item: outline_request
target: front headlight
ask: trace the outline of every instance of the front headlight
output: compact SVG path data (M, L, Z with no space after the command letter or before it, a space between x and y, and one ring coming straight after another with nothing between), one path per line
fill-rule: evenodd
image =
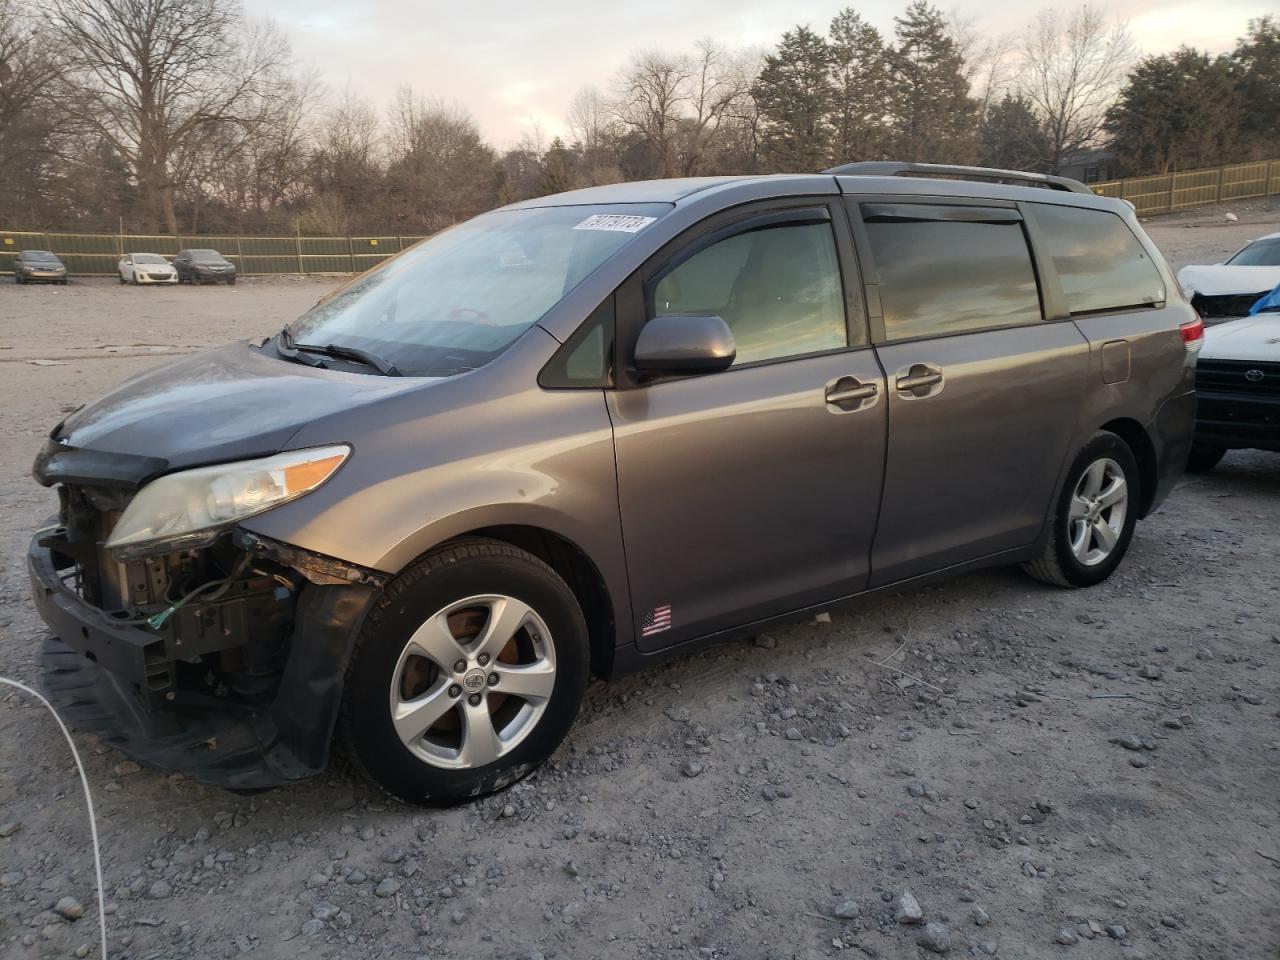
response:
M222 527L280 505L312 491L329 479L351 454L349 445L337 445L282 453L271 457L181 471L160 477L144 486L128 505L105 545L110 549L128 548L126 553L150 552L144 546L179 541L194 545L212 539Z

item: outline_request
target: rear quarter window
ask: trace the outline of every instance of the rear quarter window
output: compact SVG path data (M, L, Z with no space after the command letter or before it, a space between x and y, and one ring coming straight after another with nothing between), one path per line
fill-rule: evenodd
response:
M1048 253L1059 276L1068 308L1073 315L1148 306L1164 302L1166 294L1160 272L1136 237L1121 217L1108 211L1037 203L1031 205Z

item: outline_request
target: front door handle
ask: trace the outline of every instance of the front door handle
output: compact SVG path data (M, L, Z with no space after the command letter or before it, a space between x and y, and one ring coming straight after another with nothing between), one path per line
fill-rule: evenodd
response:
M852 376L846 376L827 384L825 395L826 402L832 408L832 412L844 413L861 409L872 404L878 394L878 386L874 383L865 383Z
M900 395L905 399L918 398L935 395L941 391L944 378L942 370L933 364L925 363L917 363L896 372L895 386Z

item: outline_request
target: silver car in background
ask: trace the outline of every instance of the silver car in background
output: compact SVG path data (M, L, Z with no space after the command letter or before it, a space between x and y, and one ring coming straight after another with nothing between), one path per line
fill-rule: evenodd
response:
M37 250L25 250L18 253L13 259L13 275L15 284L24 284L36 282L45 282L65 285L69 282L67 268L56 255L49 251Z
M1194 360L1204 329L1129 206L1070 181L1007 171L857 163L815 175L685 179L605 186L522 202L450 228L345 286L275 336L190 356L142 374L55 426L33 469L38 482L58 488L62 510L35 534L28 558L36 606L54 635L42 649L46 686L70 719L145 763L240 791L276 786L323 770L333 742L389 792L413 802L462 802L511 784L547 758L570 730L591 674L609 678L834 602L997 564L1021 564L1034 578L1067 588L1104 581L1125 557L1137 522L1161 504L1186 464L1195 419Z

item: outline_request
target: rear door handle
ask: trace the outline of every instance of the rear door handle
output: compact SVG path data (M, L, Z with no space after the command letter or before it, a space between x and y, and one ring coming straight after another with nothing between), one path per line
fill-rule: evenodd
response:
M865 383L852 376L846 376L827 384L825 396L827 404L834 408L831 412L852 412L870 405L878 395L878 386L873 383Z
M917 363L896 372L895 387L903 398L921 398L939 393L944 380L943 372L939 367L928 363Z

